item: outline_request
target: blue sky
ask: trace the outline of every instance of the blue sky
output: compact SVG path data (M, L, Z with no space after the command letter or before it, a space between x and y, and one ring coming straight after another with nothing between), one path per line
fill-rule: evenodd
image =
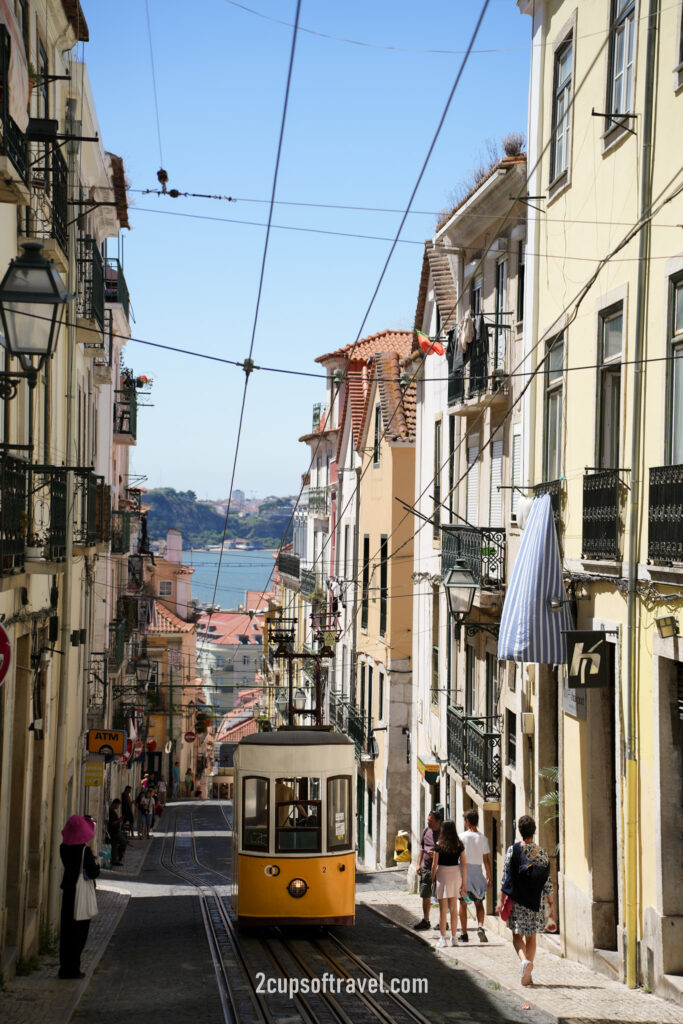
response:
M159 112L157 128L145 0L117 0L115 8L98 0L82 0L92 41L84 46L105 147L123 157L131 189L157 188L156 173L163 160L171 189L239 198L237 202L131 194L130 231L125 239L125 269L135 316L134 337L237 360L247 357L251 339L292 35L293 19L296 0L246 0L244 7L227 0L148 0ZM292 202L405 209L462 58L456 51L465 50L482 5L476 0L302 0L298 38L276 198ZM315 357L356 339L391 243L275 228L271 233L253 354L256 365L316 372ZM147 485L195 490L200 498L228 496L244 377L240 369L130 343L126 360L136 373L154 377L153 408L141 410L133 470L147 475ZM432 234L436 218L472 166L486 157L486 139L498 141L511 130L526 130L530 23L511 0L491 0L474 49L469 61L413 206L424 213L409 216L401 238L420 242ZM306 447L296 440L310 429L312 405L325 397L321 380L254 371L249 382L235 485L257 495L294 493L307 466ZM400 242L362 333L412 327L421 265L421 245ZM277 205L273 225L393 238L401 214ZM365 46L318 36L312 31L370 44Z

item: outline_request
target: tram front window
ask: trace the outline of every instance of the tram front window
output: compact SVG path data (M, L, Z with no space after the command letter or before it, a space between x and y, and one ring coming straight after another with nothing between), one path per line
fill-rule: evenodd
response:
M320 779L304 777L277 778L275 786L276 812L276 852L321 851L320 803L321 789Z
M259 777L245 777L243 781L242 844L244 849L269 851L268 817L268 779Z

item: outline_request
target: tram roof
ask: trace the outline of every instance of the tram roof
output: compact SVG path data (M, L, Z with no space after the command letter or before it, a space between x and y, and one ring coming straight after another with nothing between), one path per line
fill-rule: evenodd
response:
M343 734L315 729L289 729L251 734L244 737L239 741L239 746L249 745L278 746L338 745L353 745L353 741Z

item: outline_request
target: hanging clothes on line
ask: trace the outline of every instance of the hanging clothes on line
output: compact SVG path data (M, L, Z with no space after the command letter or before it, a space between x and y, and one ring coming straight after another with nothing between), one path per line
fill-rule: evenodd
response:
M463 317L460 323L458 334L459 347L464 356L474 337L475 327L473 319L469 310L468 310Z

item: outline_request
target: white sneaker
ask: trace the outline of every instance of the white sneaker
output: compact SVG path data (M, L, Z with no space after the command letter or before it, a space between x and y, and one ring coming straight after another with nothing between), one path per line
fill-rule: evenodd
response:
M457 946L458 944L456 936L452 936L451 941L451 946Z
M448 940L446 936L440 936L436 944L437 948L445 948L448 944Z
M522 985L526 986L530 985L533 968L533 965L531 961L525 959L522 961L521 980Z

